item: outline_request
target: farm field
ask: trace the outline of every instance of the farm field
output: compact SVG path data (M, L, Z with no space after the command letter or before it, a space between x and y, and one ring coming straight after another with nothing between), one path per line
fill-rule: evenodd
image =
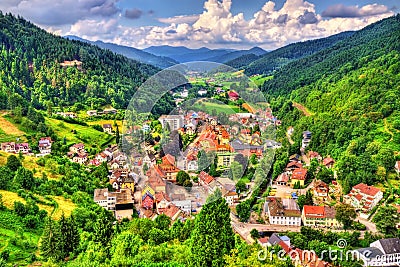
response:
M24 156L24 158L22 162L23 167L32 171L34 171L34 177L41 178L44 172L46 174L48 179L59 179L60 175L49 172L45 167L46 166L41 166L37 164L37 162L39 158L32 156ZM7 157L12 154L7 153L2 151L0 151L0 165L5 165L7 161Z
M18 137L21 142L25 142L26 138L25 137L26 133L22 131L16 126L11 122L4 117L7 113L8 112L2 111L0 113L0 142L8 142L17 141Z
M77 206L70 200L60 196L50 196L58 205L54 208L53 206L42 204L37 203L39 209L46 210L49 215L53 218L57 220L61 217L62 213L68 218L72 212ZM26 202L24 198L20 197L17 193L9 191L4 190L0 190L0 193L3 197L3 201L5 206L10 209L13 209L14 203L16 200L25 204ZM40 199L44 201L49 202L49 201L44 199L43 197L37 196Z

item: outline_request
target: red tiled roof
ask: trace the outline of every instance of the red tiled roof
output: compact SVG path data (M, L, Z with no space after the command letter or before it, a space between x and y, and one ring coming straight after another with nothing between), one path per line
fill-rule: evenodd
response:
M302 164L300 162L292 161L293 162L289 162L286 167L287 168L291 168L293 167L298 168L302 168Z
M201 173L200 171L199 178L200 180L204 182L204 183L208 185L209 184L213 181L214 181L214 178L210 175L207 173L203 171Z
M303 209L305 216L305 217L310 218L323 218L324 216L324 206L316 206L304 205Z
M175 163L175 157L169 154L168 154L166 155L162 158L162 160L163 164L167 164L174 165Z
M357 194L356 196L355 194L355 198L359 201L363 200L362 199L362 196L360 194Z
M325 166L328 165L335 163L335 162L332 158L328 157L324 159L323 162L323 163Z
M288 182L289 180L289 176L285 173L280 174L277 178L276 181L277 182Z
M307 175L307 169L300 168L295 170L294 170L292 175L292 179L299 180L305 180Z
M372 196L373 197L378 193L381 191L377 188L372 186L368 186L367 184L361 183L357 185L352 188L358 190L362 193L366 195Z

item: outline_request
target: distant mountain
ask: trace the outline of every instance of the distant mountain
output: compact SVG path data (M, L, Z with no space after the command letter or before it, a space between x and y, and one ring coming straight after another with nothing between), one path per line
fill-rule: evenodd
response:
M241 69L248 66L248 65L257 60L261 58L261 56L258 56L254 54L247 54L240 56L232 60L225 62L225 64L234 68Z
M210 61L222 63L226 63L240 57L248 55L252 55L257 57L263 55L267 53L267 51L266 51L261 48L257 47L254 47L248 50L240 50L231 52L221 55L213 57L208 58L208 61Z
M344 40L352 36L355 32L344 32L324 38L302 42L294 43L270 52L250 63L246 68L246 74L250 75L257 74L268 74L293 61L298 59L303 58L325 49L331 47L340 41Z
M209 59L216 57L220 57L235 51L231 49L211 49L204 47L196 49L191 49L186 47L180 46L175 47L173 46L164 45L162 46L152 46L143 50L149 53L159 56L164 56L169 57L181 63L185 62L196 61L210 61Z
M71 40L76 40L85 42L99 46L100 48L107 49L111 50L112 52L120 54L143 63L150 64L162 68L166 68L179 63L173 59L167 57L154 55L154 54L131 47L119 45L111 43L106 43L101 41L97 41L93 42L76 36L64 36Z

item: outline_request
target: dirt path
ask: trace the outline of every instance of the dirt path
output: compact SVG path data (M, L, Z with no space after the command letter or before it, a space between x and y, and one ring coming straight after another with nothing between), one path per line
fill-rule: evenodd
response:
M389 133L391 136L391 140L390 138L389 142L392 141L393 141L394 133L389 130L391 129L389 129L387 120L386 118L382 121L384 121L384 128L385 132Z
M312 114L307 108L300 104L295 102L294 101L292 105L299 110L306 116L311 116Z

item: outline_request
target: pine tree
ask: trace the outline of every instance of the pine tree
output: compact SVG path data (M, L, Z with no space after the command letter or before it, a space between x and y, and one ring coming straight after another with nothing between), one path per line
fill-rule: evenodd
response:
M223 198L220 198L215 201L210 202L204 205L199 215L196 217L194 227L191 236L190 248L192 253L192 266L224 266L224 261L223 256L229 254L232 248L234 248L235 242L235 237L230 222L230 210L226 202Z
M57 260L58 260L62 259L62 255L60 252L60 232L57 223L50 218L49 217L45 224L43 232L41 239L40 248L41 254L46 258L53 258Z
M116 127L116 144L119 145L120 145L120 134L119 129L117 124Z
M60 254L61 252L63 258L67 257L70 253L74 252L77 247L78 247L80 238L78 230L75 223L74 217L71 214L71 217L67 218L66 219L63 213L62 215L59 222L60 232L60 247L61 249Z

